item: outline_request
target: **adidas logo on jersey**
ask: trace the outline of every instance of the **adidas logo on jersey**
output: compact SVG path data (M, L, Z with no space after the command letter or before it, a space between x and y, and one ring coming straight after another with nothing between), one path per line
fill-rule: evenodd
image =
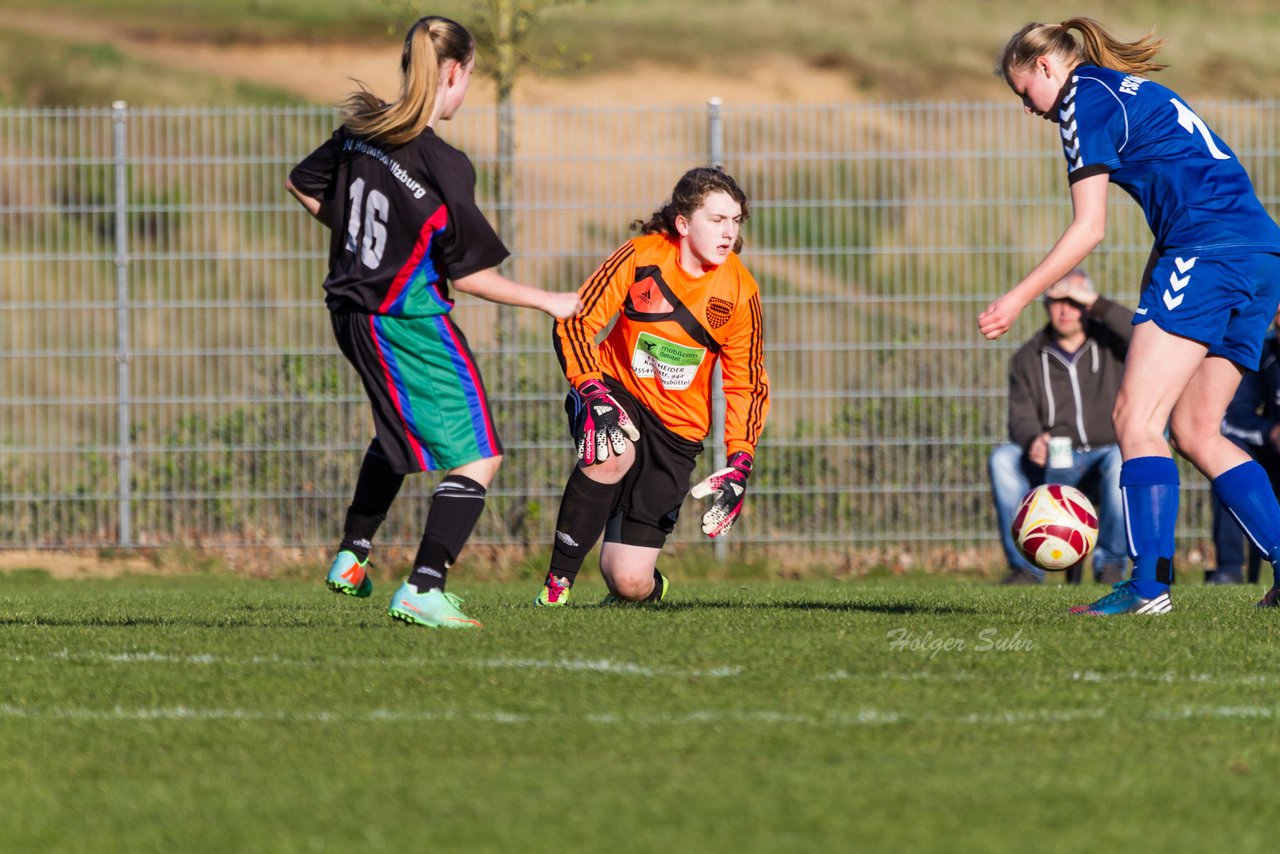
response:
M650 276L646 276L633 284L629 290L628 295L632 305L636 311L647 314L663 313L672 311L673 307L663 294L654 278Z

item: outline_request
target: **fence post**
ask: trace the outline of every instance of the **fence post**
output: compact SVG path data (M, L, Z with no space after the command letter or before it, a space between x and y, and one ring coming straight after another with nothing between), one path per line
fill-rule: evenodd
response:
M708 132L708 156L709 166L718 167L723 165L723 125L721 112L722 102L721 97L710 97L707 102Z
M131 430L129 372L130 368L129 349L129 307L127 194L128 190L126 160L127 126L127 104L123 101L116 101L112 104L114 140L113 149L114 181L116 317L116 331L118 455L118 546L129 547L133 545L131 510Z
M724 426L726 410L721 370L718 362L712 375L712 392L711 435L712 441L711 458L713 471L723 468L726 460ZM708 135L708 161L711 166L718 167L723 165L723 125L721 113L722 99L718 97L710 97L707 103ZM713 552L716 560L724 560L727 555L727 545L722 538L718 537L713 542Z

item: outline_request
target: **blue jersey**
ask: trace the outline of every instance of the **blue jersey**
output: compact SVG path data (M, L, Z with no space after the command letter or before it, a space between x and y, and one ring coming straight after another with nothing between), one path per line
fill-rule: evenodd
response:
M1070 182L1105 172L1142 206L1160 255L1172 251L1226 254L1245 252L1280 252L1280 228L1262 206L1242 165L1225 143L1171 90L1151 80L1088 64L1075 68L1060 102L1060 124Z

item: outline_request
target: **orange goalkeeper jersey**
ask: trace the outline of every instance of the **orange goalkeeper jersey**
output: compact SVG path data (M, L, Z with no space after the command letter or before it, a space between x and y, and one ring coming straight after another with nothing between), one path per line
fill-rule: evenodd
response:
M661 233L634 238L615 251L578 290L585 307L577 316L555 323L555 347L566 378L574 385L607 374L618 381L676 434L693 441L702 441L710 430L712 369L720 361L726 405L726 452L745 451L754 454L769 406L769 387L763 359L763 326L759 286L734 252L724 264L693 279L678 265L678 245ZM596 344L596 338L616 313L617 321L603 342Z

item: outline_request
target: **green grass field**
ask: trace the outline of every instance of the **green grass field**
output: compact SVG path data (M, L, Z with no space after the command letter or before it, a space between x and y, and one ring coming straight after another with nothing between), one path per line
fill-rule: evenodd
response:
M599 586L581 586L583 604L562 612L533 609L526 586L452 584L485 630L446 633L404 626L385 617L385 583L370 601L333 596L317 582L245 580L228 574L64 582L33 571L0 576L0 845L4 851L709 851L936 850L943 851L1270 850L1278 704L1274 658L1280 615L1252 610L1259 588L1178 587L1169 617L1105 619L1068 618L1065 607L1101 592L1097 586L1012 588L934 577L894 581L673 584L671 604L654 610L594 607Z

